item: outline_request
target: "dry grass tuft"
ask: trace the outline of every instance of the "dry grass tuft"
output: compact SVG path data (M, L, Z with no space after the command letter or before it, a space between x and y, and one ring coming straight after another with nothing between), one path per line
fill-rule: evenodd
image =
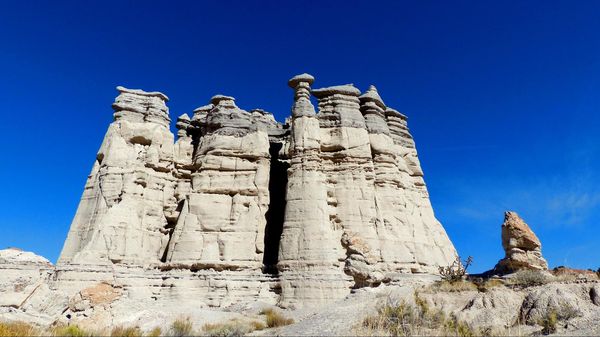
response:
M150 337L158 337L163 336L162 329L160 327L156 327L154 328L148 332L147 336Z
M510 278L508 282L510 285L525 288L529 287L538 286L550 283L552 280L551 276L550 276L544 272L536 270L522 270L514 273Z
M266 328L266 325L264 323L257 321L252 321L250 324L253 330L262 330Z
M51 335L59 337L86 337L100 335L98 333L86 330L76 325L70 325L66 326L57 326L51 330Z
M503 280L495 278L485 279L477 278L479 279L475 279L471 282L476 286L478 291L481 292L487 292L495 288L503 287L505 286L505 282Z
M266 325L270 328L283 326L293 324L294 320L290 318L287 318L282 315L278 312L270 308L261 311L261 315L265 315Z
M203 334L208 336L221 337L229 337L242 336L246 335L251 332L257 330L261 330L265 328L265 326L262 322L254 321L249 323L247 322L241 322L236 320L232 320L226 323L206 324L203 327Z
M117 326L111 330L111 332L110 336L113 337L140 337L143 335L141 329L138 327L127 327Z
M477 291L478 287L472 282L468 281L457 281L453 282L445 281L437 281L429 287L428 291L439 292L454 292L473 291Z
M27 323L23 322L0 322L0 336L12 337L21 336L38 336L42 334L38 329L31 325Z
M557 329L558 317L555 311L548 311L547 315L544 316L538 323L538 324L542 326L542 334L547 335L551 334L556 332Z
M184 318L179 318L173 321L168 331L168 336L180 337L192 335L193 325L188 316Z
M468 337L482 334L486 332L473 329L465 322L460 320L453 315L448 315L440 310L435 310L431 309L426 301L419 297L419 294L415 292L414 296L415 304L411 304L404 301L393 301L388 299L387 303L379 307L376 314L365 318L362 324L362 329L357 332L366 335L415 336L463 336Z

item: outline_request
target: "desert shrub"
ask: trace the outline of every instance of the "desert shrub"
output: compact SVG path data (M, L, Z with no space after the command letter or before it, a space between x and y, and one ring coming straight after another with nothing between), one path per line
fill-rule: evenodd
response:
M112 329L111 332L110 336L113 337L140 337L142 336L142 332L140 328L136 327L129 327L117 326Z
M567 321L573 318L574 318L578 317L582 315L580 311L575 307L568 303L562 303L556 311L557 318L558 320Z
M417 310L412 306L401 300L399 303L388 303L378 309L376 315L367 317L363 322L363 326L374 331L384 331L394 336L409 336L414 334L413 329L416 324L417 314Z
M477 286L473 282L461 280L461 281L450 282L448 281L440 281L436 282L430 286L431 290L439 292L453 292L474 291L478 291Z
M555 333L557 328L558 319L557 315L555 311L550 310L550 311L546 312L548 313L537 323L542 326L542 334L547 335L553 333Z
M262 330L266 328L265 324L261 322L257 321L252 321L250 324L253 330Z
M479 292L487 292L494 288L498 287L502 287L504 286L504 282L502 280L493 278L489 279L478 278L473 280L472 281L472 282L476 287Z
M362 323L362 327L374 335L388 334L393 336L434 335L457 336L472 336L477 334L469 325L453 316L448 317L442 310L430 308L429 304L415 292L414 295L415 305L402 301L393 301L389 300L383 305L378 308L376 314L366 317Z
M472 263L474 259L470 256L463 262L458 255L455 260L451 265L447 266L440 266L438 270L441 278L445 281L451 282L455 282L462 281L467 272L467 270Z
M236 320L232 320L226 323L206 324L203 327L203 334L208 336L223 337L227 337L242 336L256 330L261 330L265 328L265 325L261 322L255 321L249 322L240 322Z
M458 319L455 315L451 315L451 317L445 321L443 327L443 331L444 335L449 336L472 337L480 334L472 328L469 324Z
M156 327L154 328L148 332L147 336L150 337L158 337L163 336L162 329L160 327Z
M229 337L242 336L250 332L251 332L248 326L236 321L232 321L232 322L212 324L205 324L203 327L203 331L207 336L222 337Z
M261 315L265 315L266 326L270 328L283 326L293 324L294 320L290 318L287 318L282 315L278 312L270 308L261 311Z
M188 336L192 335L193 325L189 318L179 318L172 322L172 323L169 329L168 334L169 336L180 337L184 336Z
M0 322L0 336L12 337L15 336L35 336L40 335L40 331L31 325L27 323L23 322Z
M64 337L84 337L98 335L93 332L88 331L76 325L69 325L67 326L59 326L52 329L51 333L53 336Z
M543 285L548 283L552 280L547 274L541 271L535 270L522 270L513 274L508 283L515 286L524 287L529 287Z

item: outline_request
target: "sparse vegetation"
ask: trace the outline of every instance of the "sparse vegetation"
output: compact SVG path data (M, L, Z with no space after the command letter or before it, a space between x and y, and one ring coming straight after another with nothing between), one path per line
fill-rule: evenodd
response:
M247 326L243 326L240 322L229 322L228 323L206 324L203 326L203 330L204 334L208 336L219 337L227 337L242 336L249 332Z
M208 336L223 337L227 337L242 336L256 330L261 330L265 328L265 325L262 323L257 321L247 322L241 322L236 320L232 320L226 323L208 324L203 325L203 334Z
M473 282L461 280L461 281L450 282L445 280L436 282L431 285L429 290L433 291L446 292L454 292L473 291L477 291L478 288Z
M37 336L42 334L38 329L31 325L27 323L23 322L0 322L0 336L12 337L15 336Z
M467 270L472 263L474 259L470 256L463 262L458 255L455 260L450 266L443 267L443 266L439 267L439 274L443 281L454 282L462 281L467 273Z
M111 332L110 336L113 337L140 337L143 335L141 329L138 327L129 327L117 326L111 330Z
M250 324L254 331L255 330L262 330L266 328L265 324L261 322L257 321L252 321Z
M494 288L500 287L504 287L505 283L503 280L494 278L487 279L477 278L479 279L474 279L472 282L476 287L479 292L487 292Z
M509 284L515 286L524 288L529 287L537 286L546 284L551 282L551 277L544 272L536 270L522 270L513 274L509 281Z
M283 326L293 324L294 320L290 318L287 318L282 315L278 312L270 308L261 311L261 315L265 315L266 325L270 328Z
M481 335L473 329L468 324L463 321L459 320L455 315L451 315L449 319L444 322L444 329L445 335L450 336L470 337L475 336Z
M567 321L573 318L575 318L581 316L581 313L578 309L567 303L562 303L556 313L558 320Z
M66 326L58 326L52 329L51 334L52 336L63 337L85 337L92 336L100 334L85 330L77 325L68 325Z
M171 336L177 337L188 336L192 335L193 325L189 318L179 318L172 322L172 323L169 330L168 331L168 335Z
M555 311L548 311L548 314L539 321L538 324L542 326L542 334L547 335L551 334L556 332L558 320L557 315Z
M453 315L448 316L442 310L432 310L429 306L426 301L420 298L419 294L415 292L414 296L415 304L413 305L402 300L397 302L392 301L388 299L387 303L379 307L378 311L375 315L366 317L363 321L362 327L374 335L409 336L428 336L433 335L456 336L473 336L479 334L465 322L460 320Z
M163 335L162 330L160 327L156 327L154 328L148 332L148 337L159 337Z

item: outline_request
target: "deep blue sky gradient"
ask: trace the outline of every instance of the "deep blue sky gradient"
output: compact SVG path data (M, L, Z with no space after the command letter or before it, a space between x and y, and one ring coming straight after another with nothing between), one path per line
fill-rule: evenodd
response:
M352 83L363 90L374 83L387 104L409 115L409 126L416 141L434 209L462 256L475 256L474 272L489 269L501 258L500 227L505 209L518 211L543 241L543 252L551 264L595 269L600 267L600 22L600 1L260 1L4 1L0 2L0 230L0 248L15 246L41 254L56 261L96 154L112 116L111 104L116 94L115 85L161 91L170 97L171 118L205 104L216 92L235 96L240 107L247 109L259 107L273 112L279 121L288 116L293 96L285 81L293 75L307 71L316 77L315 87Z

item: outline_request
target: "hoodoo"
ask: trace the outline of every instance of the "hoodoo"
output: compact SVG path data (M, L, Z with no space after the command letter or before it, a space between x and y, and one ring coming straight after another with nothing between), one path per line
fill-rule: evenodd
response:
M455 251L442 227L433 214L413 140L406 125L406 117L385 105L374 85L363 93L351 84L311 90L314 76L302 74L288 80L295 93L291 119L283 125L259 108L249 112L238 108L233 97L216 94L206 106L196 109L192 118L183 113L177 120L177 142L170 130L166 95L118 87L120 94L113 105L115 120L111 125L99 152L58 264L157 266L161 269L183 269L227 271L252 283L270 274L281 287L280 306L316 304L346 296L351 289L389 282L402 273L435 273L438 266L452 262ZM318 99L318 112L310 101L311 94ZM269 183L278 178L278 186Z
M295 94L290 118L279 124L271 114L260 109L247 111L238 107L234 97L214 95L208 104L194 110L193 117L183 113L176 121L177 137L169 130L168 98L164 94L118 87L119 94L113 104L114 116L98 152L57 265L46 268L43 284L27 297L20 307L37 307L41 300L51 303L36 310L45 317L63 316L89 318L114 317L131 308L157 307L175 312L191 307L224 307L258 301L293 308L318 305L345 297L354 289L401 281L408 275L435 275L439 266L450 264L457 253L442 226L434 216L413 139L408 130L406 116L386 105L375 87L371 86L363 93L351 84L312 90L313 76L301 73L288 81ZM99 289L111 292L110 302L95 306L91 303L74 305L73 298L82 298ZM318 103L317 110L311 102L311 95Z

